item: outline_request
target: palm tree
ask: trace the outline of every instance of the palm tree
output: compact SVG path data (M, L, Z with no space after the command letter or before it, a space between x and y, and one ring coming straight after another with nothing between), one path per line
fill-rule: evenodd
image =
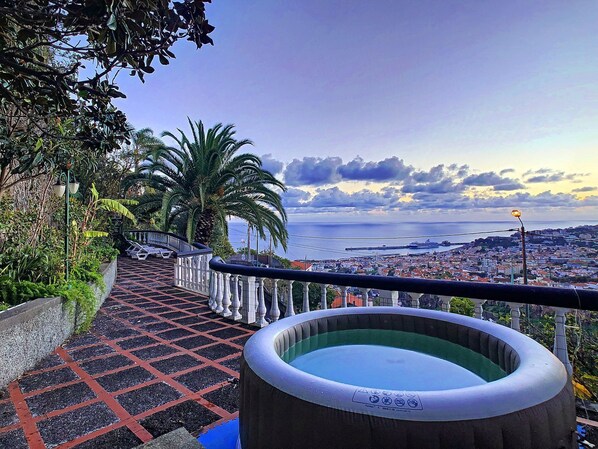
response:
M125 184L132 184L140 181L150 189L139 200L136 212L141 214L160 210L164 231L174 227L186 233L187 240L209 245L216 225L228 235L226 218L233 216L246 220L264 239L266 229L276 244L281 244L285 249L288 236L286 228L287 217L278 191L286 191L286 187L269 172L263 169L261 160L258 156L248 153L238 153L242 147L253 144L250 140L235 140L234 126L218 124L206 130L202 122L189 121L192 133L191 138L178 128L179 137L169 132L164 132L161 136L173 138L178 147L163 147L148 155L141 163L138 171L126 179Z
M153 130L147 127L139 130L131 130L130 139L131 142L127 149L128 156L131 157L133 164L133 169L137 170L140 163L148 154L155 154L165 144L157 137L153 135Z

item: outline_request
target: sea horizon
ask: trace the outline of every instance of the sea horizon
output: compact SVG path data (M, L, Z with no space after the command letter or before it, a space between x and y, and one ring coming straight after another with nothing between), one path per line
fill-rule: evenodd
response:
M398 254L418 254L434 251L438 252L453 249L463 244L471 242L478 238L493 236L508 236L519 230L518 223L511 220L491 221L447 221L425 222L412 221L390 222L359 222L333 221L321 222L295 221L291 218L287 226L289 234L288 250L284 251L281 247L273 248L276 254L292 260L322 260L343 259L361 256L370 256ZM525 222L526 231L535 231L545 229L561 229L586 225L598 225L598 220L529 220ZM366 250L346 251L347 247L402 246L415 241L421 242L428 240L439 243L446 240L457 245L424 250L418 249ZM229 238L235 251L247 246L247 223L232 220L229 224ZM259 240L259 252L269 247L269 238ZM252 230L251 239L251 249L256 250L256 235Z

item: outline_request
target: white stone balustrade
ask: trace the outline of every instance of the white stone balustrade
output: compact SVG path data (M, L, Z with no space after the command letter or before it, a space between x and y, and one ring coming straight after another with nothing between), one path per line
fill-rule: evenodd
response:
M302 312L305 313L310 311L309 298L309 287L310 283L308 282L304 282L303 285L303 307Z
M239 284L239 275L232 275L232 302L231 306L232 308L231 319L236 320L234 321L241 320L242 316L239 311L240 307Z
M341 307L346 308L347 306L347 287L345 286L341 286Z
M474 317L480 319L484 318L483 317L483 305L486 301L485 299L471 298L470 299L474 304Z
M444 296L440 295L438 296L440 304L440 307L443 312L450 312L450 303L454 297L450 296Z
M242 310L241 314L242 316L241 321L248 324L256 323L256 312L258 304L256 296L256 278L253 276L241 276L242 292Z
M280 311L278 302L279 298L278 291L278 279L272 279L273 284L272 295L271 303L270 318L273 323L278 320L280 316Z
M295 314L294 309L292 288L293 284L294 281L287 281L288 288L287 305L286 310L285 317L294 316Z
M515 330L520 332L521 330L520 322L521 314L520 308L524 305L523 304L515 303L510 303L510 302L506 304L508 305L510 309L511 323L511 328Z
M222 308L223 306L222 316L227 317L231 316L232 312L230 309L231 304L230 283L230 279L231 275L228 273L223 273L223 291Z
M327 308L327 284L321 284L321 293L320 306L322 310L326 310Z
M558 359L564 364L568 374L572 377L573 369L568 354L566 334L566 314L570 310L563 308L554 308L555 312L555 334L553 352Z
M398 302L399 292L397 291L380 290L378 298L380 306L391 306L395 307L398 306ZM367 289L363 289L367 293Z
M413 308L420 308L420 301L421 297L425 294L419 293L408 293L408 294L411 298L411 302L410 306Z
M266 320L266 316L267 310L265 303L264 286L264 278L259 278L258 283L259 287L258 288L258 301L257 316L255 324L259 327L264 327L269 324Z

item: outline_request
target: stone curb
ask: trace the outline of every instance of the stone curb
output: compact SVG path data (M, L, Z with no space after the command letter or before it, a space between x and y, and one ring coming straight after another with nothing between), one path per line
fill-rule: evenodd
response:
M62 298L39 298L14 307L0 313L0 379L0 388L4 387L25 372L33 368L37 363L50 354L67 339L72 335L79 317L69 311L64 306ZM97 286L92 286L96 295L96 312L108 296L116 279L117 261L116 260L102 266L102 273L106 287L104 291Z
M139 446L133 449L201 449L204 447L183 427L177 429Z

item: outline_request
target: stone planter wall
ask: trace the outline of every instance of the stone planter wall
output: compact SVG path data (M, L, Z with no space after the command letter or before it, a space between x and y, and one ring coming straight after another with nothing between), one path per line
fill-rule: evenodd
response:
M0 388L2 388L28 370L32 368L41 360L53 352L56 347L60 345L71 336L81 319L78 309L75 314L69 312L61 297L54 298L40 298L14 307L0 313ZM102 266L102 272L106 287L104 292L98 286L93 286L96 296L96 312L109 294L116 278L117 264L116 260Z

